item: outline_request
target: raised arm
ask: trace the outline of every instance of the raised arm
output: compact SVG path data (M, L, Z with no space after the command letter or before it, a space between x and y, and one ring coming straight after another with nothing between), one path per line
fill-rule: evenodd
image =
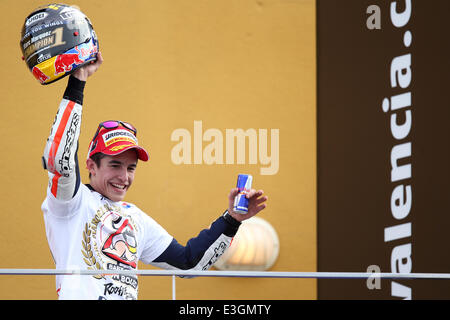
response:
M200 232L197 237L192 238L187 242L186 246L181 245L174 239L165 251L150 264L164 269L199 270L206 270L210 268L224 252L229 246L241 223L237 221L229 215L227 210L222 216L212 223L211 227Z
M78 147L78 142L80 131L84 88L87 78L96 71L103 61L101 54L99 52L97 62L89 64L78 69L69 77L68 84L62 100L60 104L47 141L42 159L44 168L48 171L49 179L49 189L52 195L57 199L67 201L74 197L81 182L80 178L77 153Z
M238 189L235 188L230 191L228 198L229 202L229 207L224 214L213 222L210 228L202 230L197 237L190 239L184 247L174 239L165 251L150 264L164 269L199 270L208 270L226 250L230 246L231 242L243 220L249 219L257 214L266 207L267 196L263 196L264 191L252 189L248 194L249 202L248 213L243 215L233 211L233 205L234 199L238 193Z

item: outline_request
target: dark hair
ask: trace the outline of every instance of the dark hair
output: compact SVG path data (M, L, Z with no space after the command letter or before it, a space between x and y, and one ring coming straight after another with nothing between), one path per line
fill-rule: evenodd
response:
M105 156L106 158L106 155L102 153L99 152L94 154L89 158L92 159L94 161L98 168L99 166L100 168L101 161ZM89 173L89 178L91 178L91 173Z

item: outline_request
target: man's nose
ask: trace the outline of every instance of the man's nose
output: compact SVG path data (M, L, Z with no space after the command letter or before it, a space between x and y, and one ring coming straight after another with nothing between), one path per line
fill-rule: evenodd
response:
M118 177L121 181L121 182L125 182L124 183L128 181L128 178L129 174L127 169L125 168L124 168L120 170Z

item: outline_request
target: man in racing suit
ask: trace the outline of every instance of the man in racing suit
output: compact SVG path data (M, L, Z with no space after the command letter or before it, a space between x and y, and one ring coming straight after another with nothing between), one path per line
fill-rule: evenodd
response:
M233 212L233 201L238 192L236 188L232 189L228 197L228 209L206 229L182 246L160 225L136 206L123 200L133 180L138 160L147 161L148 155L144 148L138 145L135 128L130 124L120 121L106 121L100 124L90 146L86 164L89 171L90 184L81 184L77 153L81 122L84 87L88 77L96 71L104 60L99 52L97 61L76 70L70 77L47 141L43 158L44 168L48 171L49 181L46 197L42 205L48 243L57 269L124 270L137 270L138 261L167 269L208 270L229 245L242 220L248 219L264 209L266 198L261 190L249 192L249 213L244 215ZM138 299L138 280L136 276L111 275L107 273L93 276L56 275L56 286L59 299Z

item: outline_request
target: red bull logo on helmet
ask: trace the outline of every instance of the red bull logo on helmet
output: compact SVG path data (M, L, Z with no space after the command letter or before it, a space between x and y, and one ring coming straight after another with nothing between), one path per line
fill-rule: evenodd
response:
M87 60L91 59L95 57L96 57L96 53L98 52L98 47L92 40L87 43L80 44L79 46L75 47L75 49L79 52L82 59Z
M83 63L84 61L79 58L79 54L77 53L65 53L67 54L62 54L58 55L56 59L54 64L55 68L55 75L62 73L68 72L72 70L74 64L79 65Z
M43 61L34 67L33 66L32 72L35 78L42 84L48 84L70 73L80 66L88 62L96 59L96 55L98 52L98 48L92 39L88 43L84 43L71 49L64 53Z
M84 63L95 58L98 51L97 46L91 41L88 43L82 44L63 54L58 55L56 59L54 64L55 70L55 75L62 73L66 73L71 71L75 68Z

